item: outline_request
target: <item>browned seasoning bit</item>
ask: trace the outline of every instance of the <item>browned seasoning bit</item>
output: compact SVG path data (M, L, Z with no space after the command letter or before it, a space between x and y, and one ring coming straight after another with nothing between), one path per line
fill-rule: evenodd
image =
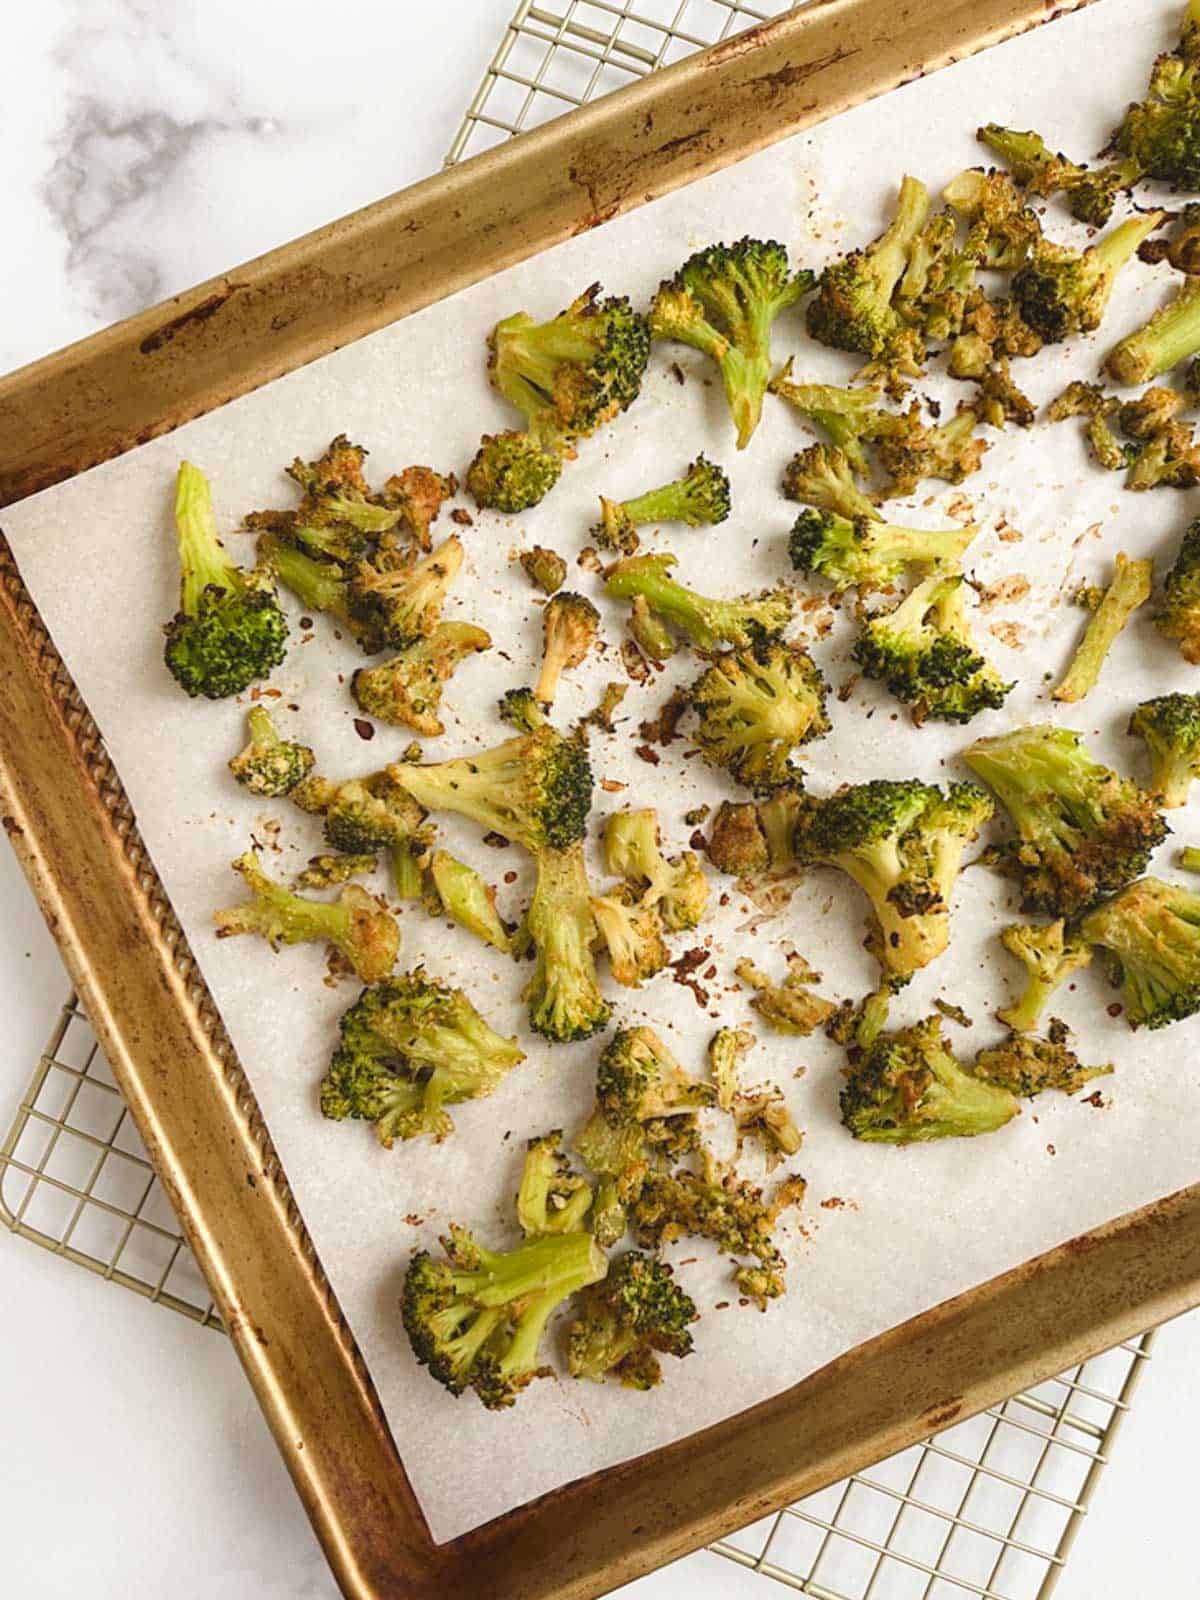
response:
M620 649L621 660L627 674L634 683L644 684L650 681L651 675L650 668L645 658L632 640L627 639L622 642Z
M510 841L497 832L493 831L483 834L483 843L494 849L505 849L509 847Z
M1122 1015L1123 1007L1120 1002L1112 1002L1106 1009L1108 1015L1114 1019Z
M450 519L459 526L470 527L474 526L474 520L469 511L464 508L454 508L450 513Z
M689 840L690 848L698 852L702 852L706 850L708 841L701 830L698 827L692 834Z
M518 875L515 871L510 870L504 874L503 880L505 883L510 885L517 881Z
M369 741L374 738L376 730L372 723L362 718L354 718L353 723L356 732L362 740Z
M655 766L660 764L661 758L656 750L647 744L643 744L635 747L635 753L640 759L649 764Z
M678 362L672 362L668 370L679 386L684 386L686 382L686 378L682 368Z

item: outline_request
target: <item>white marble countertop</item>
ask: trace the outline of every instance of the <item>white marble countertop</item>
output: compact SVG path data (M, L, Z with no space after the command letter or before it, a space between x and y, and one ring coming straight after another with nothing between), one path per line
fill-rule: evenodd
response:
M0 371L36 358L115 319L437 169L515 0L341 0L335 8L298 0L43 0L5 11L0 62L0 185L8 217L0 263ZM227 1342L0 1233L0 1590L18 1600L114 1600L170 1593L182 1600L335 1600L334 1587ZM1200 1440L1199 1323L1195 1317L1165 1331L1055 1600L1115 1595L1185 1600L1197 1587L1184 1533L1192 1518L1193 1439ZM61 965L10 853L0 851L0 1012L8 1022L0 1078L0 1123L6 1128L66 987ZM623 1591L642 1600L767 1595L761 1581L703 1553Z

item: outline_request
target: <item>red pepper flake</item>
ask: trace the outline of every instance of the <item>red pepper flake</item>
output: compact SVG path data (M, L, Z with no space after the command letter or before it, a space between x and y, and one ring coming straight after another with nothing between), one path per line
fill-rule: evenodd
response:
M509 847L510 841L504 838L504 836L494 831L490 831L483 836L483 843L495 849L505 849Z
M355 730L360 738L365 741L369 741L374 738L376 730L374 724L362 718L355 718L353 723Z
M1106 1102L1100 1090L1097 1090L1083 1099L1082 1103L1088 1104L1098 1109L1102 1109L1106 1107Z
M1056 1149L1054 1145L1049 1142L1046 1146L1047 1153L1052 1157L1056 1155Z
M629 785L613 779L600 779L600 786L605 792L616 793L624 791Z
M727 1300L715 1303L713 1310L719 1310L728 1309L732 1303Z
M404 1219L405 1223L414 1227L423 1225L425 1219L417 1213L408 1213Z
M719 898L718 904L723 907L727 906L730 902L730 896L727 892L723 892Z
M692 834L689 841L690 846L694 851L703 852L707 849L707 840L701 829L696 829Z
M503 881L507 884L511 884L517 880L518 874L514 871L510 871L506 873L505 872Z
M717 969L715 965L710 965L704 972L702 976L707 980L711 980L717 976Z
M1114 1002L1107 1007L1107 1014L1114 1019L1122 1015L1123 1009L1122 1005L1118 1002Z
M845 1208L846 1202L840 1196L830 1196L820 1202L820 1208L828 1210L835 1210Z
M659 765L661 760L659 754L650 745L643 744L635 747L635 754L643 761L653 766Z
M469 527L474 526L474 520L469 512L464 508L456 508L451 511L450 516L451 520L460 526Z

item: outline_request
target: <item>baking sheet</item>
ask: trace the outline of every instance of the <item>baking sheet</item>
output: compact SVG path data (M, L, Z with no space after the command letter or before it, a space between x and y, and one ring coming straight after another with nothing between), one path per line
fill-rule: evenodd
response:
M233 785L222 764L243 740L240 708L185 703L161 666L159 625L174 610L177 575L170 515L176 461L185 454L208 472L231 550L251 552L232 531L247 509L292 503L281 469L294 455L315 456L338 430L369 445L375 478L416 460L462 472L482 431L511 423L483 377L482 340L495 319L521 306L548 316L592 278L643 299L689 248L743 231L782 235L809 264L876 233L903 167L937 186L980 156L971 131L984 119L1035 126L1071 152L1091 153L1177 27L1176 7L1110 0L854 112L495 278L6 513L3 523L35 600L105 736L157 865L252 1082L323 1262L363 1351L435 1539L448 1539L556 1485L668 1442L779 1391L868 1337L1079 1232L1196 1179L1191 1127L1200 1105L1194 1022L1168 1034L1133 1036L1104 1010L1111 997L1094 969L1056 1007L1078 1031L1082 1056L1119 1062L1099 1107L1049 1096L994 1138L899 1152L854 1144L837 1123L838 1051L826 1042L761 1036L745 1079L776 1078L807 1136L796 1166L810 1180L809 1205L783 1227L791 1292L764 1315L737 1307L726 1261L685 1240L681 1276L703 1310L695 1353L653 1395L554 1381L536 1384L508 1415L451 1399L414 1366L397 1314L406 1257L457 1219L498 1245L515 1240L511 1202L526 1137L587 1114L598 1043L552 1048L525 1032L521 970L413 908L404 908L405 959L464 987L501 1032L520 1032L529 1058L489 1100L455 1109L456 1137L380 1150L366 1127L325 1123L315 1097L338 1017L357 989L326 987L323 954L213 938L212 910L239 897L227 863L255 837L277 851L273 867L288 872L320 845L316 825L281 803L264 808ZM870 685L831 705L835 731L807 754L814 789L882 774L944 780L970 738L1045 716L1084 731L1100 755L1136 771L1141 749L1122 730L1135 700L1190 683L1190 672L1140 615L1112 653L1102 685L1085 707L1055 711L1042 679L1059 675L1083 624L1067 597L1076 582L1101 580L1116 549L1170 559L1193 498L1170 490L1136 497L1088 465L1075 423L996 435L981 471L962 488L890 505L892 519L926 526L972 512L987 523L967 566L984 587L1018 575L1033 586L1021 603L980 611L975 628L1002 672L1021 681L1005 707L962 730L912 726ZM426 745L429 760L494 742L506 733L490 709L501 688L530 681L540 636L539 610L512 554L538 541L574 557L586 543L598 491L624 497L677 472L702 448L731 469L735 515L719 529L669 531L684 580L723 593L783 577L791 509L776 492L781 466L809 438L785 406L773 401L749 450L737 457L713 373L683 347L659 347L642 399L627 416L588 444L543 506L515 520L483 512L463 534L469 562L447 614L485 622L496 649L463 665L446 696L447 735ZM865 903L840 875L816 873L781 915L746 931L757 909L721 879L729 901L675 949L709 943L700 996L664 974L638 993L609 986L619 1019L654 1023L693 1070L715 1025L750 1014L731 977L740 952L779 972L789 941L824 971L826 993L860 996L875 976L860 944ZM403 729L361 740L352 701L337 681L362 659L321 620L273 680L281 724L317 747L321 771L346 776L385 764L409 742ZM1015 909L997 874L967 872L956 901L952 950L907 989L895 1015L915 1020L939 994L976 1018L964 1054L1002 1032L987 1019L1019 975L993 938ZM658 803L668 841L686 843L685 811L728 793L682 741L650 767L635 754L636 727L696 665L685 655L645 689L631 685L619 734L592 740L597 776L628 788L597 792L597 819L626 803ZM1171 281L1168 269L1133 268L1120 285L1102 335L1020 365L1017 376L1039 402L1093 369L1106 344L1148 314ZM518 849L490 850L470 827L445 819L444 842L499 885L502 910L514 918L528 895L530 870ZM609 654L564 685L563 720L593 704L606 677L620 678L621 611L603 603ZM845 378L852 363L808 343L795 313L778 324L778 354L796 353L801 376ZM802 628L835 687L849 676L845 627L819 638L819 612ZM1171 818L1183 840L1200 835L1195 806ZM576 568L568 582L599 599L597 579ZM1080 231L1052 207L1048 226L1070 237ZM1154 864L1168 876L1175 839Z

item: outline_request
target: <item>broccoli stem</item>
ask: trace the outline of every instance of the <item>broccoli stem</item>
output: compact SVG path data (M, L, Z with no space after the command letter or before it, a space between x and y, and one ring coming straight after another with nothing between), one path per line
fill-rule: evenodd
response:
M412 852L411 841L405 840L393 845L391 854L394 886L397 897L404 901L417 901L423 896L423 873L421 865Z
M913 245L927 222L929 210L929 193L924 183L906 174L902 180L892 222L868 252L870 267L883 301L889 301L907 266Z
M346 619L346 585L342 570L335 562L318 560L269 535L259 538L258 553L260 561L270 569L284 586L292 591L306 608Z
M1165 214L1162 210L1130 218L1116 228L1109 231L1092 249L1094 266L1115 276L1120 270L1135 254L1139 246L1163 221Z
M269 712L261 704L254 704L247 714L248 739L250 744L268 748L274 748L284 743L275 727Z
M549 1298L549 1305L538 1308L527 1329L523 1318L518 1338L526 1354L525 1368L535 1363L537 1337L531 1343L527 1335L536 1324L539 1333L554 1305L572 1291L605 1277L608 1262L591 1234L580 1232L534 1236L508 1252L499 1253L476 1247L477 1266L469 1270L455 1270L452 1280L455 1290L483 1308L503 1307L530 1296Z
M1185 870L1195 873L1200 873L1200 847L1188 846L1181 849L1178 859L1180 866Z
M185 460L180 465L176 484L175 516L181 572L181 609L186 616L196 616L205 589L212 587L233 592L243 583L242 575L226 553L218 537L209 483L199 468Z
M1132 615L1151 595L1154 564L1149 560L1132 560L1123 553L1117 553L1114 563L1114 578L1089 622L1082 640L1064 676L1051 695L1060 702L1074 703L1084 699L1096 683L1110 649Z
M621 508L635 525L641 526L653 523L676 522L695 527L708 519L696 517L691 503L686 479L662 485L621 503Z
M1200 350L1200 278L1189 278L1176 296L1152 315L1144 325L1118 343L1109 354L1105 363L1107 371L1116 382L1132 387L1148 383Z

